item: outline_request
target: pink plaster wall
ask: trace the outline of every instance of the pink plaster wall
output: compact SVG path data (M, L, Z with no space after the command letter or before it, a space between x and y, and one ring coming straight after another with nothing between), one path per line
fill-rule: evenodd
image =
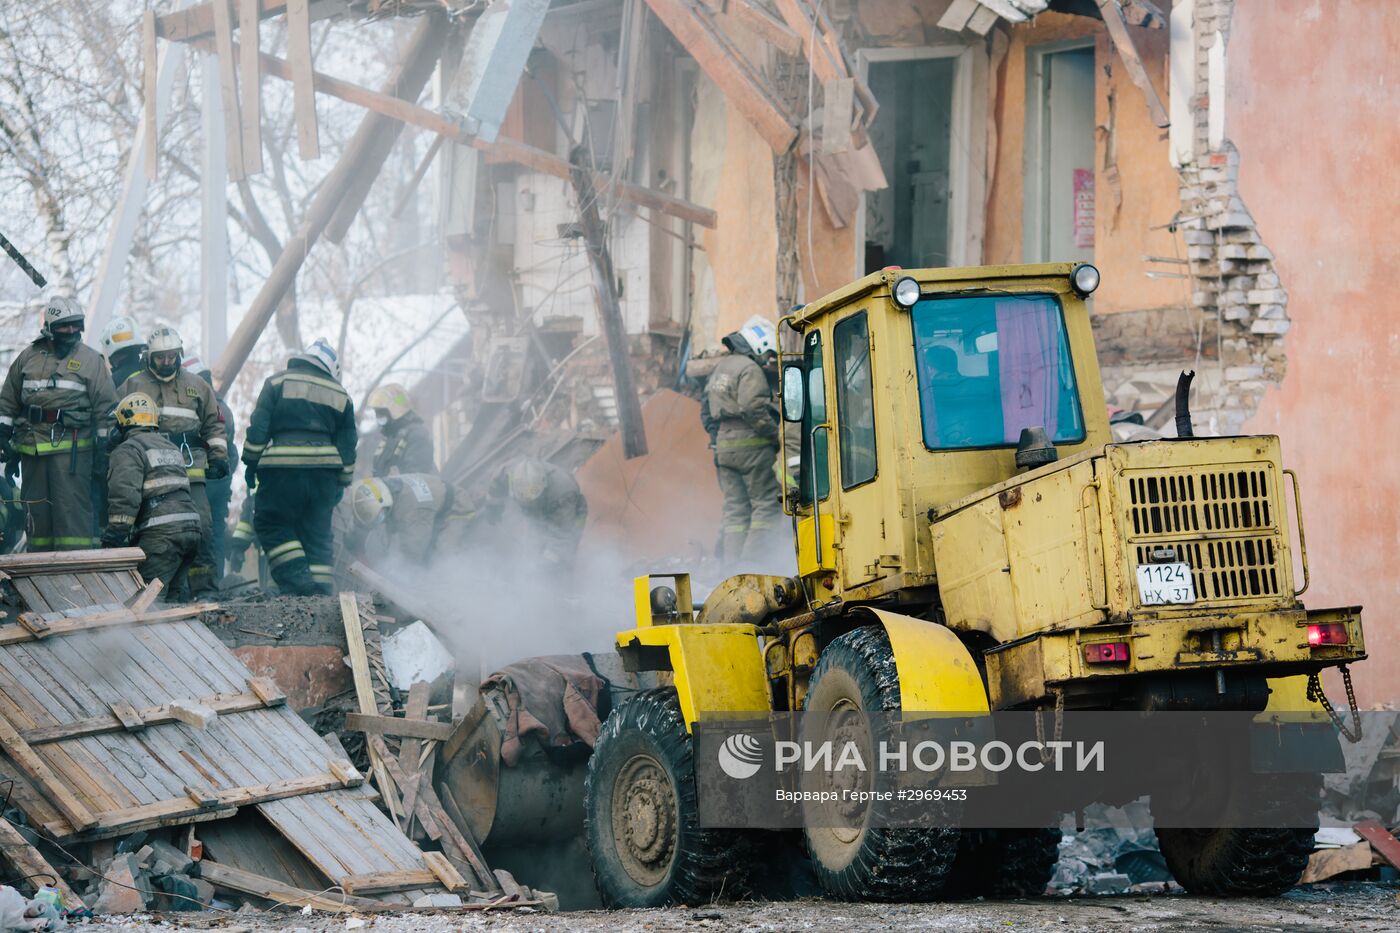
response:
M1361 0L1238 0L1227 50L1226 134L1241 151L1241 193L1276 261L1293 325L1285 340L1288 371L1280 388L1270 392L1246 430L1282 436L1285 458L1300 474L1313 583L1304 600L1312 607L1364 604L1370 660L1354 669L1363 702L1400 698L1400 287L1400 236L1395 219L1400 203L1400 4Z

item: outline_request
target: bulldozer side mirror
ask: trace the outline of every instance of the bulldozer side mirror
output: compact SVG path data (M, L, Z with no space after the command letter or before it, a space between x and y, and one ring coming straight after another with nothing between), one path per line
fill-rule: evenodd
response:
M804 374L801 366L792 364L784 366L782 373L782 411L784 420L795 423L802 421L805 405Z

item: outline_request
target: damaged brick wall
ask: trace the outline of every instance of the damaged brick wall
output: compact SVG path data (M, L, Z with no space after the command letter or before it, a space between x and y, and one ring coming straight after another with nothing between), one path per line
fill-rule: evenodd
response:
M1195 0L1192 31L1195 46L1192 157L1181 169L1181 231L1186 244L1192 288L1192 304L1217 322L1220 375L1213 392L1199 392L1196 405L1214 433L1236 433L1257 408L1267 388L1282 382L1286 365L1283 339L1289 328L1286 293L1274 264L1274 256L1261 239L1252 216L1238 189L1240 153L1229 139L1220 116L1212 127L1212 92L1220 98L1224 92L1224 62L1236 0ZM1223 114L1223 99L1216 100L1216 114Z

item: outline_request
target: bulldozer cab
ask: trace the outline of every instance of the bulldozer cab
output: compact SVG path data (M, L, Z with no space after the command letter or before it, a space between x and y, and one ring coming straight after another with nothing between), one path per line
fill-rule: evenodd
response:
M1016 453L1023 429L1042 428L1060 460L1109 442L1110 435L1086 301L1099 276L1092 266L1063 263L962 269L888 270L870 275L785 319L801 335L801 356L783 359L783 432L800 432L801 454L796 492L789 492L784 508L794 517L799 572L818 605L839 598L865 598L934 582L930 515L938 507L1013 477L1018 471Z

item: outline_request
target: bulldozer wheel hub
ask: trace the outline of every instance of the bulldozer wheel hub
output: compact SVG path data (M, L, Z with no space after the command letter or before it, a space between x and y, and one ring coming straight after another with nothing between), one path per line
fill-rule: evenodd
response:
M642 884L654 885L662 882L670 866L675 849L677 807L674 786L663 765L648 755L637 755L624 765L614 786L613 804L614 836L619 841L618 852L627 873Z

